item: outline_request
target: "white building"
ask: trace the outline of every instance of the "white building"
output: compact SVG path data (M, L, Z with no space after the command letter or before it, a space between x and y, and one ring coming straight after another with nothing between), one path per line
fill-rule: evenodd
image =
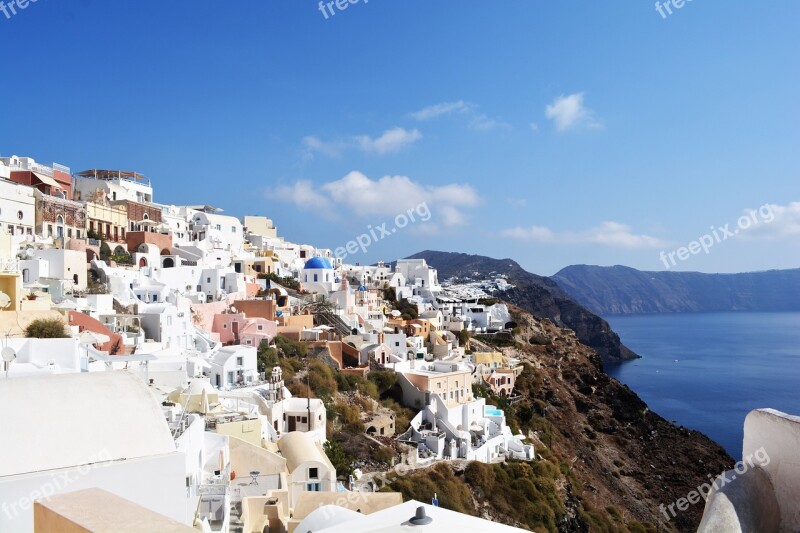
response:
M337 289L341 281L337 279L336 273L330 261L324 257L313 257L304 264L300 277L301 286L308 292L317 293L326 295Z
M244 240L244 234L243 227L240 221L234 217L199 211L192 215L190 229L193 241L206 241L211 247L226 250L237 255L242 251Z
M477 517L471 516L413 500L369 514L365 514L333 505L322 506L307 516L295 529L295 533L363 533L396 531L449 532L522 533L524 530L501 524Z
M32 501L48 496L93 487L101 488L187 525L191 525L193 509L188 506L186 483L186 457L178 451L158 402L141 380L128 372L100 372L10 379L0 387L0 403L18 407L6 410L0 435L0 506L0 531L33 532Z
M221 348L214 355L209 362L211 366L208 372L212 385L219 389L230 389L238 386L251 385L258 381L257 362L257 348L250 346L235 345Z
M32 187L27 186L0 179L0 231L15 236L14 243L19 243L28 236L33 236L35 225L35 199ZM4 165L0 170L10 168Z
M143 176L137 173L111 170L89 170L73 175L73 197L77 200L87 201L93 199L97 190L102 190L109 201L118 201L125 200L140 203L148 203L153 201L153 189L150 182Z
M688 495L688 501L692 501L696 494L696 501L708 494L703 518L698 529L698 533L722 533L732 531L772 531L784 533L800 531L800 447L800 417L790 415L771 409L759 409L749 413L745 420L742 458L735 468L723 474L711 483L707 483ZM676 515L675 504L661 508L661 513Z
M48 274L46 278L40 276L38 281L49 286L49 293L57 300L74 291L86 291L87 285L86 253L80 251L63 249L43 249L34 251L34 258L48 262Z

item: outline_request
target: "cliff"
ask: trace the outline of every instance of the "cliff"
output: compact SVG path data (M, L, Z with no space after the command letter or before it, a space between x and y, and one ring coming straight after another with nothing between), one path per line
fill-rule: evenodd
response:
M520 360L525 367L514 391L521 397L511 402L491 396L486 402L502 407L513 430L529 436L535 444L538 460L530 465L513 461L503 465L459 464L441 465L395 480L391 487L407 496L427 501L435 491L445 506L533 531L572 532L605 531L627 532L695 531L703 515L703 499L667 520L659 506L668 506L734 465L734 460L718 445L699 432L674 425L651 410L632 390L604 373L602 361L593 350L578 341L573 332L555 326L512 305L512 317L518 323L517 335L498 344L489 337L469 340L473 350L498 348L506 355Z
M736 274L708 274L693 272L646 272L623 266L606 267L579 265L565 268L551 278L582 305L599 315L654 313L749 311L766 312L800 311L800 269L782 270Z
M578 303L551 279L528 272L512 259L499 260L483 256L433 251L424 251L411 256L412 259L423 259L438 270L440 279L452 277L482 277L487 278L494 275L505 275L515 287L502 295L502 299L518 306L536 316L552 320L554 324L574 330L581 342L595 349L605 362L615 362L637 358L637 355L622 344L607 322Z

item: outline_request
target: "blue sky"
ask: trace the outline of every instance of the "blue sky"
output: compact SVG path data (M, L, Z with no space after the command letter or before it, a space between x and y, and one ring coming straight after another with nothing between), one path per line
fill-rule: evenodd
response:
M640 269L721 272L797 267L797 245L800 240L800 120L797 22L800 4L786 0L765 3L692 1L663 19L651 2L508 2L363 0L325 19L316 2L304 0L170 1L109 2L40 0L8 18L0 14L0 38L5 60L0 155L29 155L42 162L57 161L78 170L109 167L138 171L152 178L157 202L182 204L211 203L234 215L270 215L287 238L333 248L342 244L426 199L432 217L391 235L349 260L368 262L434 249L514 258L531 271L549 275L570 264L626 264ZM659 257L737 220L747 210L768 204L773 217L672 265Z

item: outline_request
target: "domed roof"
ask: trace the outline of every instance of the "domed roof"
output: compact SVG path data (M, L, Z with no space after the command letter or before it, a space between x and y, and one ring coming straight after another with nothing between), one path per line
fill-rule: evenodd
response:
M358 288L358 292L367 292L367 288L363 285L360 285Z
M334 269L328 259L321 257L314 257L305 264L304 269Z

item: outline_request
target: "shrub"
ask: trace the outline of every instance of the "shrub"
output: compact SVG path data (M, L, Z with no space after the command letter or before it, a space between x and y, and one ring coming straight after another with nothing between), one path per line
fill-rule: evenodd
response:
M395 385L398 381L397 373L390 371L374 371L369 374L368 378L370 382L374 383L377 388L377 391L380 397L384 397Z
M49 318L45 319L37 319L28 324L28 325L25 329L25 335L29 338L68 338L71 336L66 333L64 322L59 318Z
M344 477L346 478L352 474L353 470L354 457L349 454L344 448L341 442L334 440L329 440L322 446L328 458L334 467L338 477Z

